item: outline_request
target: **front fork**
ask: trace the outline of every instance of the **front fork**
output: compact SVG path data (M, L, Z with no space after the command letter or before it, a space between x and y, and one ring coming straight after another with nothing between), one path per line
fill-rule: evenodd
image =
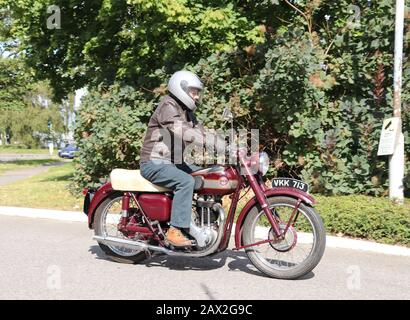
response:
M246 161L244 156L240 156L240 160L244 169L249 182L258 202L261 206L267 218L270 223L275 234L278 239L282 235L280 230L278 221L274 218L268 204L264 191L265 187L262 182L261 185L254 176L256 175L252 172L248 161Z
M263 181L261 176L256 175L252 172L248 162L241 158L242 164L251 187L255 195L258 202L261 206L263 211L269 222L273 230L276 239L283 239L285 236L293 220L293 227L298 217L298 210L299 206L302 201L299 199L282 234L279 223L278 219L280 218L275 216L269 207L269 205L265 193L267 189Z
M248 177L250 185L254 192L257 200L260 205L261 205L262 209L270 224L276 237L276 238L280 238L282 235L277 218L275 216L270 209L268 204L267 199L262 189L253 175L252 175Z

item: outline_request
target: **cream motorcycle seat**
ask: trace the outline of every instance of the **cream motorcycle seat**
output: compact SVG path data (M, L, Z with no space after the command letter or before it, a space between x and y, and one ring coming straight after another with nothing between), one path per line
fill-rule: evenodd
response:
M115 169L110 173L111 186L114 190L127 191L154 192L168 192L173 190L167 188L156 185L152 183L140 175L140 170Z

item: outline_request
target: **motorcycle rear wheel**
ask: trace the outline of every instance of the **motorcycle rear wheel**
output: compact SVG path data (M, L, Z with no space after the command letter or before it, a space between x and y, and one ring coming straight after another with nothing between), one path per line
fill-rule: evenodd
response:
M113 226L111 232L114 233L117 226L121 217L121 208L122 194L112 194L103 201L97 208L95 214L93 228L96 236L110 236L126 238L117 230L116 234L111 234L109 232L107 226L107 218L113 222L109 223ZM146 251L142 250L135 250L127 249L115 246L109 246L98 242L100 247L111 260L121 263L135 264L144 261L148 256Z
M297 279L311 272L317 265L323 256L326 244L326 235L324 226L322 220L314 208L302 203L301 203L298 209L298 218L294 228L290 227L287 232L284 240L279 240L261 245L250 247L244 250L253 264L258 270L271 277L281 279ZM244 221L243 232L243 244L246 246L263 240L275 238L273 231L260 205L253 207ZM293 198L281 196L267 198L269 206L282 221L280 228L284 229L293 211L297 204L297 200ZM302 252L302 258L300 262L293 256L298 253ZM303 233L297 231L298 227L303 228Z

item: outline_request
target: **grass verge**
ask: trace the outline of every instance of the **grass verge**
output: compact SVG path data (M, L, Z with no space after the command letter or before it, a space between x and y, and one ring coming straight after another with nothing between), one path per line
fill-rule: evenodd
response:
M5 206L15 206L37 208L43 208L63 210L81 211L83 198L76 198L69 193L67 187L73 174L74 167L72 163L68 163L57 167L52 167L45 173L37 175L25 180L2 186L0 186L0 205Z

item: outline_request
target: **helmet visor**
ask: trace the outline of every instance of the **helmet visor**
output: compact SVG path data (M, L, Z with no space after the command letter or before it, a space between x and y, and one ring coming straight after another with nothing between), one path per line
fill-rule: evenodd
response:
M203 96L203 90L200 89L195 87L187 87L186 92L194 101L196 106L197 106L201 105Z

